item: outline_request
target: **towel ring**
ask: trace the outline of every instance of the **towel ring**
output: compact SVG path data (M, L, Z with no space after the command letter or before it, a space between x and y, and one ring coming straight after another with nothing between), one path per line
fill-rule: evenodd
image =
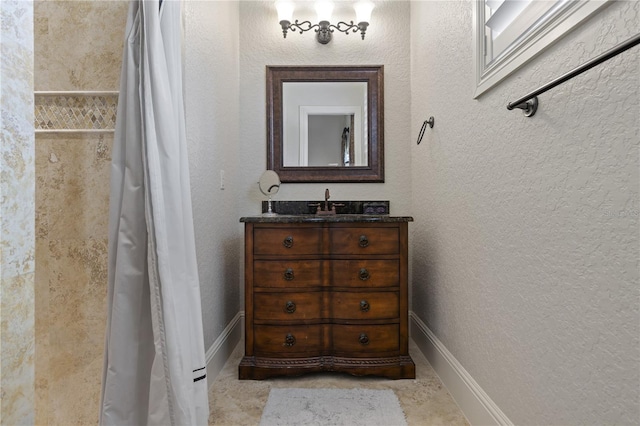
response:
M430 128L433 128L435 123L434 117L430 115L429 119L424 121L419 134L417 142L418 146L420 144L423 138L427 126L428 124Z

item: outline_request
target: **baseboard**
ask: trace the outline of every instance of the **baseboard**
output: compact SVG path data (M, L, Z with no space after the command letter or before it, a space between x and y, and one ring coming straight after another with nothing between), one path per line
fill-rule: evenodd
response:
M208 385L210 386L213 382L224 366L226 362L237 345L240 341L242 336L242 326L244 315L244 311L240 311L227 326L206 352L206 365Z
M414 313L410 312L411 337L423 353L437 374L464 414L471 425L489 425L512 426L513 424L444 345L422 321Z

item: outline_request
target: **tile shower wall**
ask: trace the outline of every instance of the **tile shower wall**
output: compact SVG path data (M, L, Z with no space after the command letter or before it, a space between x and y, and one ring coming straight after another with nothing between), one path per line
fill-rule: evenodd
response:
M36 399L36 424L91 424L97 422L105 322L105 305L107 270L107 233L110 154L113 137L111 133L101 134L80 133L76 134L45 133L36 135Z
M0 423L10 425L34 424L34 281L35 275L34 246L34 178L33 96L33 3L26 1L12 1L2 0L0 4L0 63L0 82L0 124L2 136L0 140L0 311L2 315L0 334L0 384Z
M36 345L35 373L36 379L35 425L97 424L106 315L107 245L110 158L117 101L117 95L127 3L123 1L37 1L34 8L35 36L35 137L36 212L35 323Z

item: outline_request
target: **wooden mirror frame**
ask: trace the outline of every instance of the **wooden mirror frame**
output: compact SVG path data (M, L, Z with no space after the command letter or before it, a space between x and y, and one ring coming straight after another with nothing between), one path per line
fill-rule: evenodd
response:
M267 66L266 73L267 145L267 169L273 170L279 175L282 182L296 183L329 182L360 182L365 183L384 182L384 108L383 65L378 66ZM282 91L284 82L367 82L368 166L326 167L307 166L283 167L283 100Z

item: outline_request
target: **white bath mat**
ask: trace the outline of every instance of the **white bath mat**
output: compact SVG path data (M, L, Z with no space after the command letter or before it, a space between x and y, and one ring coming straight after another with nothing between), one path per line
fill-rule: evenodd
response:
M270 392L266 406L261 417L260 426L324 426L328 425L359 426L407 426L405 415L401 408L397 397L392 390L348 389L329 389L273 388Z

